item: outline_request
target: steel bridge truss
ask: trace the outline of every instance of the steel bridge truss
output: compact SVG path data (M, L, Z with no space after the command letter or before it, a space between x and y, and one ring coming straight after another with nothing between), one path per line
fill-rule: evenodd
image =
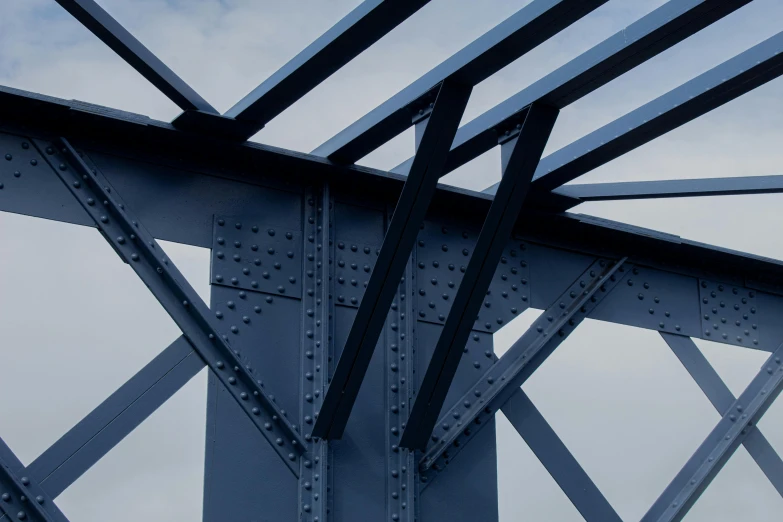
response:
M497 520L497 480L494 416L500 409L588 522L622 520L520 387L586 317L658 331L722 417L641 520L648 522L680 521L739 446L744 446L779 493L783 494L783 462L756 425L783 385L783 265L779 261L738 253L619 223L567 212L582 201L782 192L780 176L577 185L565 183L783 74L783 32L548 156L541 156L560 110L750 2L746 0L672 0L460 128L472 87L604 4L607 0L535 0L309 154L246 141L292 104L429 2L425 0L367 0L224 114L218 112L92 0L56 1L184 111L170 123L88 104L0 87L0 210L97 228L119 257L143 280L183 334L26 468L0 439L0 521L66 521L53 500L206 366L209 370L204 520L422 520ZM692 341L692 337L769 352L769 358L740 397L734 397ZM204 304L154 238L211 248L211 304ZM439 178L496 146L502 150L502 181L482 194L438 185ZM412 126L415 130L416 155L388 173L354 163ZM493 354L492 335L530 306L544 312L501 358Z

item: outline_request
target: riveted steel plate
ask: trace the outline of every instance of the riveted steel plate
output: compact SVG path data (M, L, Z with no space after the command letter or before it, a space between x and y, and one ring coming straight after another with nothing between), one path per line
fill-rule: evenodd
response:
M664 332L698 337L701 327L698 315L699 311L697 304L699 298L696 278L681 275L646 267L637 267L625 272L623 279L610 295L598 305L590 318Z
M297 479L280 461L272 445L266 442L244 415L219 381L210 372L208 395L204 522L224 522L228 513L255 513L259 520L297 520ZM211 289L211 309L218 318L219 332L231 339L232 346L239 351L242 364L249 365L269 395L294 423L299 418L300 376L301 300L215 285Z
M427 221L419 233L416 250L418 310L418 320L440 325L444 323L474 248L478 235L476 231ZM477 331L494 332L529 307L529 270L526 255L527 244L517 241L511 241L505 250L473 327Z
M23 137L0 133L0 191L12 190L28 180L28 178L40 176L42 172L49 176L50 171L36 149L29 140ZM54 176L50 176L53 181L57 181Z
M699 283L702 337L709 340L742 346L757 347L760 339L758 304L756 298L758 292L743 287L700 279Z
M335 305L347 306L358 308L364 293L379 253L378 247L360 242L338 240L335 245L334 254L336 264L334 281Z
M262 224L250 218L215 216L212 253L211 280L212 284L297 298L301 298L302 248L301 232Z

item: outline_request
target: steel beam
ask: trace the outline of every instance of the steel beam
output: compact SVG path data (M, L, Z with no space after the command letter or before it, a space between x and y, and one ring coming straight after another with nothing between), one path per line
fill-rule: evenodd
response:
M237 350L233 349L227 337L219 333L213 314L166 255L151 235L131 213L119 196L99 171L89 166L63 137L55 147L47 143L36 142L39 151L94 222L103 236L120 256L138 275L181 329L184 335L258 429L267 439L283 461L295 475L299 475L299 459L306 451L305 441L265 391L260 380L246 364Z
M534 178L535 190L552 190L718 107L783 74L783 31L682 85L548 156L542 160ZM496 190L494 186L484 191L491 193Z
M502 408L504 414L560 487L582 516L586 522L622 522L620 517L542 415L521 388L517 388Z
M553 72L494 107L460 128L455 138L444 173L448 173L481 155L496 145L497 136L516 124L519 112L534 102L539 101L561 109L592 92L640 64L670 48L695 33L750 2L750 0L672 0L665 4ZM393 169L394 172L407 173L410 159Z
M724 415L729 411L736 399L717 373L707 360L691 338L660 332L663 338L716 409L720 415ZM748 427L749 432L743 442L745 448L770 481L777 491L783 496L783 461L765 437L757 426Z
M433 443L423 455L419 464L422 478L425 482L431 482L435 475L443 471L457 455L509 398L543 363L563 341L590 313L597 305L618 283L626 269L625 258L615 263L597 260L567 288L530 327L523 336L474 383L438 420L436 431L432 435Z
M27 468L28 475L40 484L53 499L58 496L146 419L197 374L205 365L184 337L180 337L169 346L30 464Z
M404 186L387 231L377 260L336 368L313 431L313 436L328 439L341 437L384 324L390 306L433 195L452 139L470 95L471 88L451 81L443 83L431 108L431 112L420 124L426 126L409 176Z
M586 201L625 200L734 195L766 194L783 192L783 175L772 175L768 176L756 176L671 180L564 185L551 191L558 195L576 199L575 204Z
M745 441L766 411L781 391L783 382L782 345L772 354L756 376L741 395L724 414L723 417L705 440L644 516L640 522L672 522L682 520L692 506L740 445Z
M0 520L28 522L69 522L54 503L52 499L35 480L27 476L23 465L1 438L0 441Z
M502 145L509 152L505 157L501 186L491 206L457 292L413 406L400 442L401 446L413 449L424 449L457 370L464 348L498 264L520 213L530 185L531 179L553 127L559 111L549 106L534 104L528 110L523 124L516 130L518 134Z
M151 52L93 0L58 0L56 1L74 17L173 102L183 110L193 110L213 114L219 114L216 110Z
M303 459L301 463L298 493L300 522L317 522L329 520L333 476L331 459L332 453L327 441L315 441L309 431L318 415L328 383L332 358L334 354L334 302L331 297L334 289L331 247L334 241L332 222L333 207L328 184L323 184L321 188L309 186L305 194L305 213L306 219L304 246L302 279L308 289L303 292L300 346L301 375L300 380L300 420L307 442L311 444L312 460Z
M365 0L325 33L227 111L224 116L248 123L246 139L250 137L262 128L270 121L342 67L376 42L429 2L429 0Z
M352 163L365 156L411 126L411 115L426 103L425 97L443 80L452 79L466 85L474 86L603 4L606 0L535 0L458 52L363 117L314 150L313 154L326 157L340 163Z

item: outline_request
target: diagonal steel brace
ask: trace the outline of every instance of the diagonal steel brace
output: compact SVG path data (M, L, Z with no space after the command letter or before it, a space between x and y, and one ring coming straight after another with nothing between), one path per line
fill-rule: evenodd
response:
M473 386L447 410L441 416L432 435L433 443L424 454L419 463L420 475L423 482L428 483L452 461L458 453L495 414L527 379L615 286L622 277L616 272L625 272L629 268L625 264L627 257L615 262L597 260L575 281L564 292L531 326L521 338L477 380Z
M254 373L252 367L241 359L241 352L232 348L227 336L221 335L207 306L177 269L151 235L131 213L103 175L96 168L90 168L64 137L60 138L56 148L41 142L35 143L41 153L95 223L100 232L120 256L138 275L183 332L184 336L214 373L293 473L299 476L299 458L306 453L305 441L264 390L262 382Z

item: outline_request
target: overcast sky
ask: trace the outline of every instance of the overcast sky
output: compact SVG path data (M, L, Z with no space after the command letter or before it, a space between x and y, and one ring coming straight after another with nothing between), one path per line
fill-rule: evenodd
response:
M0 434L26 465L180 334L151 295L94 230L0 212L0 336L3 371L0 380ZM719 419L716 413L656 332L586 321L523 387L625 521L638 520ZM355 0L102 0L100 4L220 111L227 109L359 3ZM529 2L521 0L433 0L430 4L267 126L253 140L308 152ZM72 522L200 519L202 492L206 375L204 371L60 497L57 502ZM0 84L69 99L79 99L170 121L180 110L51 0L0 0ZM783 158L783 82L779 79L583 177L579 182L779 174ZM783 4L778 0L756 0L744 8L562 111L547 149L550 153L782 30ZM782 259L780 195L585 204L574 210L660 230L705 242ZM471 119L665 2L661 0L613 0L474 89L464 122ZM506 420L498 414L500 520L582 520ZM686 518L690 522L723 520L778 521L783 502L741 447ZM735 394L740 394L765 358L762 353L696 341ZM209 251L166 243L165 248L204 298L208 299ZM499 179L499 153L494 150L444 179L451 184L479 190ZM409 131L363 160L363 164L389 169L412 154L414 141ZM760 426L773 446L783 451L783 403L772 406ZM531 311L495 336L499 352L518 336L538 312Z

